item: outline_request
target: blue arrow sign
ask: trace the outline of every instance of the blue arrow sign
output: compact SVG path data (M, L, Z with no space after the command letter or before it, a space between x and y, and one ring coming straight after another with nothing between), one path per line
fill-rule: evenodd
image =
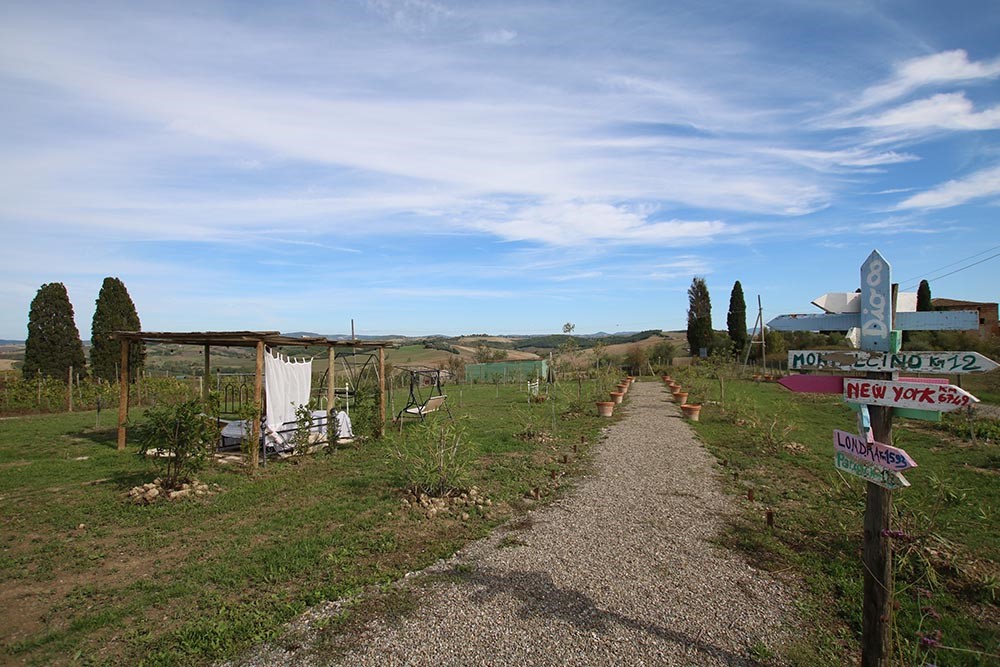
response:
M892 315L892 292L890 276L891 267L877 250L873 251L861 266L861 305L860 310L861 350L888 352L890 332L893 328Z

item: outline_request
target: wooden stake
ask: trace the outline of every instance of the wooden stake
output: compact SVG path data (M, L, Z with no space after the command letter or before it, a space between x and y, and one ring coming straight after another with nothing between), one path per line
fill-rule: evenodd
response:
M73 412L73 369L72 365L68 368L67 389L67 412Z
M264 361L264 341L258 341L256 348L256 358L254 392L254 403L255 409L251 431L251 439L249 455L250 459L249 464L251 474L255 474L258 467L261 430L260 425L263 412L263 383Z
M385 355L384 348L378 347L378 364L379 404L378 408L379 412L379 418L376 435L379 440L383 437L386 418L385 374Z
M210 375L210 346L206 344L203 350L203 377L201 391L201 398L203 403L207 405L210 391L209 381Z
M127 434L125 425L127 421L128 413L129 389L129 350L130 344L128 340L123 338L121 342L120 374L119 379L119 408L117 449L122 452L126 447Z
M890 517L892 506L892 491L868 481L867 486L863 544L864 586L862 629L862 667L887 667L891 656L890 634L893 593L893 574L890 547L886 532L890 527ZM870 406L872 432L876 441L892 446L892 407Z

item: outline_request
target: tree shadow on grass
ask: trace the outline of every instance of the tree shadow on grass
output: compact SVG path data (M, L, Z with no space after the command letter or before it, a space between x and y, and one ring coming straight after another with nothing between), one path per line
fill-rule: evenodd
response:
M557 586L549 573L534 571L503 574L484 568L471 571L455 571L456 577L478 587L472 599L481 603L502 594L510 595L520 601L519 617L526 620L545 616L560 619L586 633L605 634L611 632L614 624L682 646L699 654L733 666L760 666L764 664L748 656L741 655L698 638L657 624L638 620L624 614L600 608L591 597L583 593Z

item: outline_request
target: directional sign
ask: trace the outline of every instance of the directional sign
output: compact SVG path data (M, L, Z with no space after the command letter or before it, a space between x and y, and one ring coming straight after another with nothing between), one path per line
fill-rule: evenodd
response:
M891 490L910 486L909 482L900 473L879 468L863 463L844 453L839 451L835 453L834 462L836 468L870 482Z
M834 429L833 436L835 451L845 453L854 458L887 470L900 472L918 465L904 450L878 442L868 442L863 438L851 433Z
M857 313L861 311L861 294L857 292L840 293L832 292L823 295L810 302L828 313ZM897 296L897 312L917 312L917 294L910 292L899 292Z
M890 280L890 266L877 250L873 250L861 267L861 289L860 310L861 348L865 350L890 352L889 333L893 328L892 313L892 290Z
M844 400L851 403L932 410L947 412L967 407L980 401L976 397L960 388L949 384L930 384L849 378L844 380Z
M845 377L833 375L790 375L777 380L779 384L796 393L843 393ZM899 377L898 382L948 385L947 378L921 378Z
M979 328L979 315L977 311L937 311L933 312L896 312L896 328L902 330L973 330ZM843 313L841 314L799 314L779 315L768 322L767 327L777 331L843 331L860 326L860 313Z
M842 393L844 379L842 376L820 375L791 375L779 379L777 383L792 391L798 393Z
M933 352L925 351L890 354L857 350L837 350L817 351L795 350L788 353L788 362L790 370L812 369L846 371L873 371L882 372L901 371L932 374L959 374L977 372L988 372L1000 366L992 360L976 352Z

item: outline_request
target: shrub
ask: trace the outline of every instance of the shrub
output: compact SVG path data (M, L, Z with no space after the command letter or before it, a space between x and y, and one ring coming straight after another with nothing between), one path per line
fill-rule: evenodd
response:
M406 486L417 495L425 493L431 496L443 497L460 490L467 484L471 457L469 449L465 444L466 428L460 421L429 418L412 429L407 429L390 447L391 456L401 464Z
M160 470L161 484L165 489L174 489L191 480L191 476L199 470L218 440L220 433L217 419L202 413L202 403L196 399L177 404L153 407L146 410L144 423L137 428L137 439L140 445L139 453L142 457L153 453L152 459Z

